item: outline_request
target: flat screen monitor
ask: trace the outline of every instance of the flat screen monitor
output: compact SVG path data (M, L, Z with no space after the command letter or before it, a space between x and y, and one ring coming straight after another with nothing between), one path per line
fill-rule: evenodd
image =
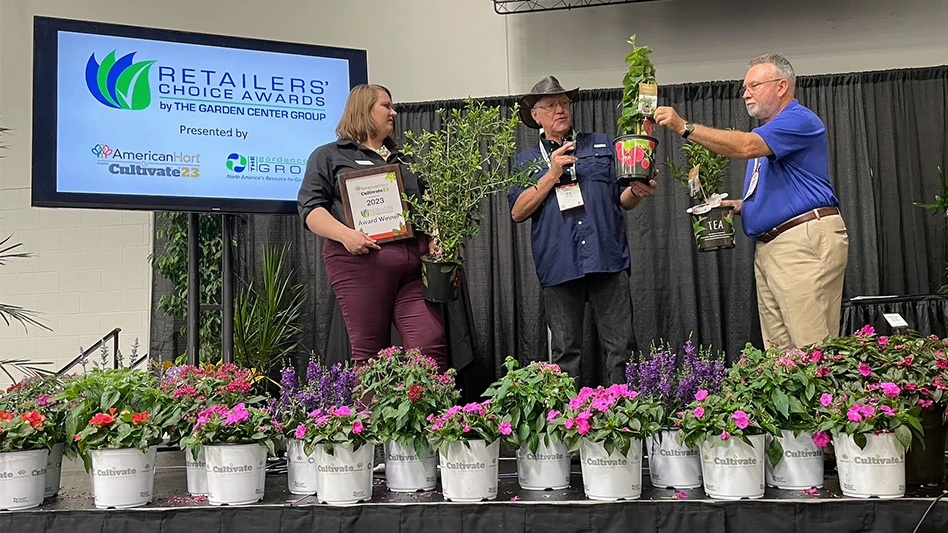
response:
M244 213L291 213L296 211L295 201L309 154L318 146L332 141L350 88L367 81L366 51L69 20L35 17L34 28L32 206Z

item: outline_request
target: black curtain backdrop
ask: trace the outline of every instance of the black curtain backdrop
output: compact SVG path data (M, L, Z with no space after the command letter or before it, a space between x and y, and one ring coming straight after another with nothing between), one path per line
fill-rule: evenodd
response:
M946 166L946 102L948 98L948 66L915 69L802 77L797 80L797 98L823 118L829 136L830 172L849 231L850 253L843 297L885 294L930 294L942 284L948 247L944 219L912 205L912 201L931 200L940 188L935 169ZM626 215L626 229L632 257L631 290L634 309L633 321L640 351L660 337L679 347L693 331L695 340L725 350L732 360L747 341L761 345L753 277L754 242L738 231L737 246L731 250L698 254L692 236L686 191L665 172L659 177L659 191ZM505 194L485 200L480 235L467 243L464 255L474 361L461 371L462 384L474 394L502 372L502 359L511 354L523 363L548 357L546 322L530 246L530 223L513 224ZM307 282L307 314L302 338L304 346L329 362L348 359L348 345L320 254L321 241L305 230L296 216L239 216L236 229L241 277L254 275L264 245L291 243L291 262L299 279ZM673 106L685 119L714 127L748 131L758 124L748 116L739 93L741 80L665 86L660 89L660 103ZM581 90L573 107L575 128L615 135L620 89ZM462 107L463 100L398 104L397 131L439 128L436 109ZM151 353L166 359L182 351L183 342L174 339L175 323L153 311ZM591 326L586 333L582 373L584 385L600 380L597 334ZM658 128L658 159L684 161L682 138ZM746 162L734 159L725 189L733 197L740 197ZM537 132L521 126L518 142L522 149L537 142ZM483 98L509 113L517 97ZM155 277L153 301L168 287L166 280Z

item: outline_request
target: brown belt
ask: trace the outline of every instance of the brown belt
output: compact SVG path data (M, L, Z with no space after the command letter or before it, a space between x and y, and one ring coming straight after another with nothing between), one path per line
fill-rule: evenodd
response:
M773 241L776 237L792 228L815 219L831 216L840 215L839 207L823 207L806 212L785 222L771 230L758 236L757 240L761 242L766 243Z

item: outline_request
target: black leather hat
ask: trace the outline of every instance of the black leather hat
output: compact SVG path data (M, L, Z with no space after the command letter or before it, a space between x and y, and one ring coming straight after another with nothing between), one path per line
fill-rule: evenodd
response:
M547 76L534 85L530 92L520 98L519 103L520 104L519 113L520 117L524 124L533 129L539 129L540 125L533 119L531 112L533 107L537 101L546 96L565 94L572 102L580 88L569 90L564 89L559 82L554 76Z

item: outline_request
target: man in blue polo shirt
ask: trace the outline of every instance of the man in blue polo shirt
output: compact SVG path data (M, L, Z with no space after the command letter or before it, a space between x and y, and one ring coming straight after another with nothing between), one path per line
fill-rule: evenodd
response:
M780 54L767 54L752 60L741 90L749 115L764 122L750 133L720 130L687 122L670 107L659 107L655 113L657 123L720 154L748 160L742 200L726 201L742 216L744 233L756 239L755 272L760 322L765 345L774 344L784 348L805 346L839 334L843 280L848 258L848 234L838 207L839 203L828 177L828 146L825 128L820 118L794 98L795 74L789 62Z
M528 127L541 129L539 143L516 156L515 167L539 162L536 186L514 188L507 194L514 222L532 221L532 249L551 335L552 360L569 374L579 380L585 305L591 307L605 358L604 366L610 383L625 383L625 365L636 348L629 283L630 260L623 209L631 209L656 190L656 182L636 183L623 189L616 182L613 145L606 134L573 131L570 104L579 90L564 90L555 77L549 76L539 82L520 101L520 118Z

